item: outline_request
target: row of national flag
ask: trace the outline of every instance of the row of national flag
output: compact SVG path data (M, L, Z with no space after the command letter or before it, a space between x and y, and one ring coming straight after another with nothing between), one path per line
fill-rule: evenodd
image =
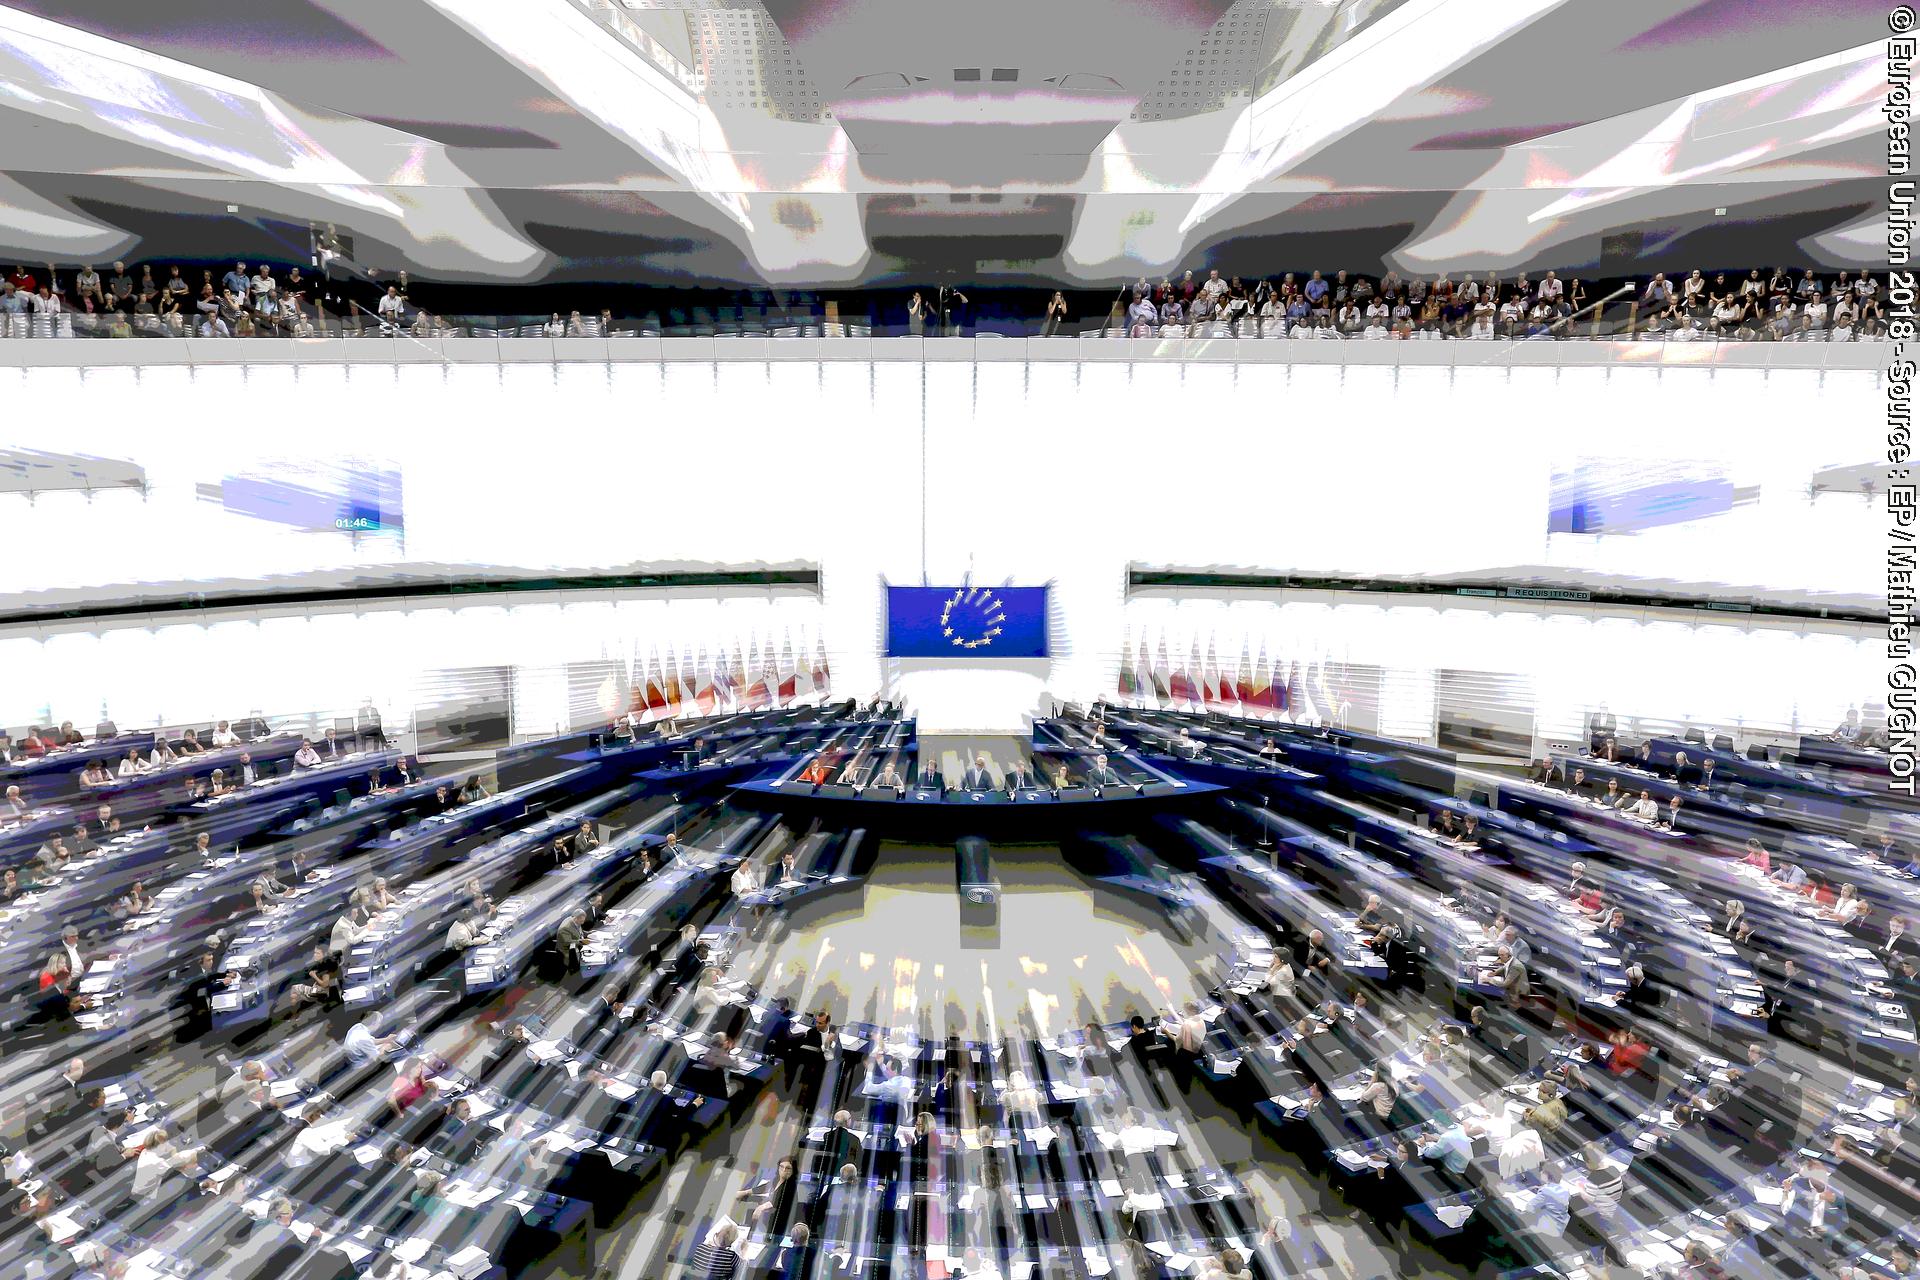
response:
M712 654L706 645L684 650L677 660L670 646L663 657L657 645L644 662L635 654L630 708L635 717L643 721L775 708L828 699L832 679L823 642L817 640L812 658L807 657L804 633L797 654L789 632L776 655L771 637L753 637L744 648L737 640L730 655L723 644Z
M1124 640L1116 686L1121 702L1136 706L1208 711L1267 719L1335 721L1341 703L1327 684L1329 672L1320 662L1271 661L1263 641L1257 659L1245 642L1236 667L1231 658L1223 665L1218 658L1214 639L1210 636L1203 656L1198 637L1193 637L1187 658L1171 657L1164 632L1153 647L1143 632L1137 641L1130 633Z

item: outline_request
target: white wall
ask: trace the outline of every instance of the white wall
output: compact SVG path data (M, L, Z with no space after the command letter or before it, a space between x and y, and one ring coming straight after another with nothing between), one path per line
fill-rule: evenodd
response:
M1465 599L1389 605L1351 593L1180 593L1156 589L1135 594L1124 613L1126 645L1158 654L1163 640L1175 666L1195 648L1217 650L1222 666L1236 672L1242 652L1302 668L1378 668L1378 722L1354 726L1430 742L1433 738L1437 671L1498 673L1515 679L1478 681L1485 715L1528 723L1540 741L1574 741L1584 732L1587 713L1605 702L1630 733L1691 725L1746 737L1831 731L1849 708L1885 698L1884 634L1862 625L1695 617L1670 611L1580 610ZM1346 678L1349 694L1365 703L1369 679ZM1338 673L1329 680L1336 701L1343 682Z
M34 534L0 557L0 605L44 597L123 599L143 583L223 584L346 575L376 580L396 566L447 565L574 571L674 564L812 563L824 574L820 622L840 689L863 692L887 685L927 713L926 732L1014 729L1044 688L1075 697L1110 689L1127 616L1123 584L1129 563L1367 574L1463 573L1522 565L1708 584L1749 599L1799 591L1873 594L1875 511L1862 499L1808 493L1814 470L1878 457L1873 374L1638 369L1411 369L1211 364L826 363L0 369L0 402L46 409L9 415L3 446L133 460L148 471L145 493L0 495L0 522ZM1056 652L1044 675L1001 668L989 678L884 667L879 652L884 581L947 583L969 572L981 581L1054 584ZM1550 477L1581 459L1644 457L1729 477L1754 499L1721 516L1627 536L1548 536ZM345 460L395 467L405 476L405 539L291 532L199 500L195 487L231 475ZM220 679L249 662L240 643L213 669L164 678ZM1767 672L1792 689L1816 678L1797 662Z
M71 720L88 732L102 716L129 730L260 714L276 724L310 715L319 728L373 700L390 732L403 733L446 692L436 673L457 668L488 666L513 668L513 733L520 738L546 736L579 725L581 711L570 704L566 664L605 661L614 667L613 707L622 710L635 673L655 670L666 652L694 660L789 643L810 657L821 630L819 601L810 591L762 590L488 594L456 607L432 600L368 605L115 619L97 629L71 624L10 628L0 634L0 726Z

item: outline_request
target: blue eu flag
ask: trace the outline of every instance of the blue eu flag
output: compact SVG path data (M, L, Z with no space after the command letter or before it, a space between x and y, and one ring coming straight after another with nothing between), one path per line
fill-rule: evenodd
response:
M887 655L895 657L991 658L998 657L1047 657L1047 587L888 587Z

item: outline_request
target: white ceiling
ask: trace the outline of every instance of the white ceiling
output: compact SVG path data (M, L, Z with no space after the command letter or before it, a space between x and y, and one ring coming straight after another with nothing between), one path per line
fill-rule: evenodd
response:
M1420 272L1558 267L1592 273L1783 261L1856 266L1880 244L1884 6L1851 0L1149 0L701 0L512 0L281 0L240 9L222 0L131 6L120 0L13 0L0 14L0 254L66 262L147 255L294 254L311 222L350 230L363 263L461 278L788 282L826 287L935 277L1104 283L1213 263L1236 273L1335 265Z

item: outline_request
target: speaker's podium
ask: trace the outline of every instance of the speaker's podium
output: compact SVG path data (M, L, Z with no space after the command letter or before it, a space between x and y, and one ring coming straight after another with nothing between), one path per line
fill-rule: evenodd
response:
M956 885L961 901L960 916L964 926L992 926L996 923L1000 886L992 877L991 853L989 843L980 837L968 836L956 842Z

